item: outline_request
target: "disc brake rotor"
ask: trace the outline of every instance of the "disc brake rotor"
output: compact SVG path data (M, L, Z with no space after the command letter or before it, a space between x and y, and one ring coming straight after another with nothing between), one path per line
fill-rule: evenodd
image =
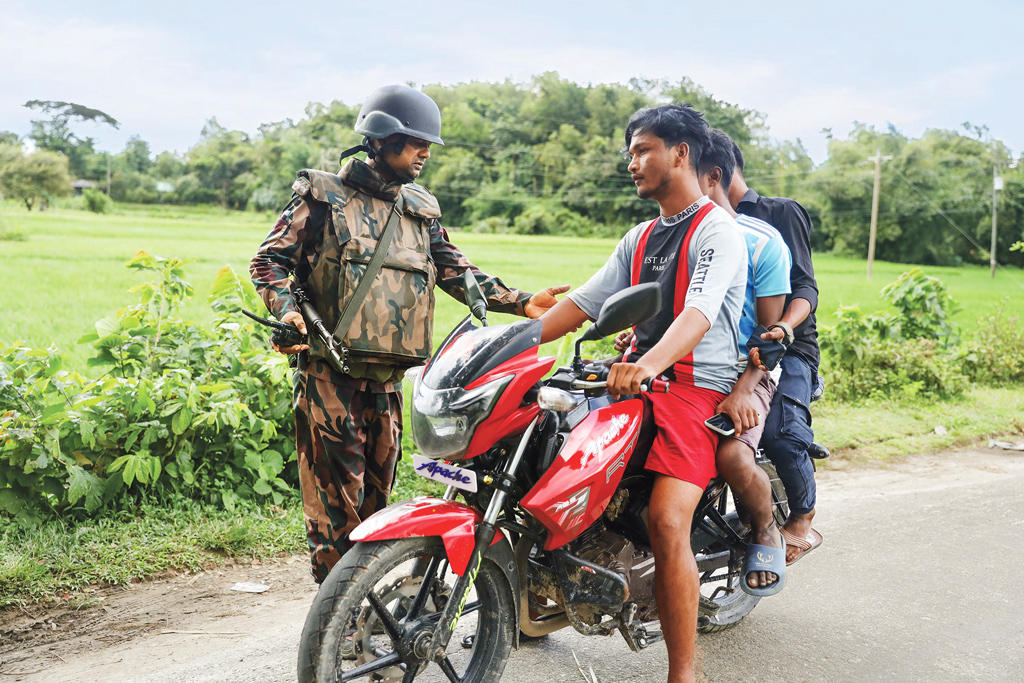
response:
M361 611L357 619L353 637L356 645L356 665L362 665L394 652L394 644L388 643L391 647L381 648L385 641L390 641L379 617L372 607L366 606ZM423 581L423 577L406 576L379 590L377 594L382 603L392 610L399 620L404 617L408 609L412 604L419 588ZM406 672L397 665L371 674L370 679L376 683L400 683ZM424 609L435 609L433 597L428 597ZM428 665L426 661L420 665L420 672ZM397 601L397 608L393 605ZM374 641L375 635L379 639Z

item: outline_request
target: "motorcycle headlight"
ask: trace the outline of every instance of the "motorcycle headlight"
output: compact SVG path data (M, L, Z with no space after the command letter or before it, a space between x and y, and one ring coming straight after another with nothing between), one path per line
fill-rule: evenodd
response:
M421 455L432 459L453 461L461 459L465 453L478 425L489 415L502 392L511 380L513 375L508 375L471 390L458 387L440 390L431 389L417 379L414 386L411 413L413 440Z

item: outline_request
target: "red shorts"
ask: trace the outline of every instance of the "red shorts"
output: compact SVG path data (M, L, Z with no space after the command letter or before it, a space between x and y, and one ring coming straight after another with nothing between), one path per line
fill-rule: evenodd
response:
M716 474L715 455L718 443L718 435L706 427L704 422L715 414L718 405L727 395L711 390L672 382L669 393L645 393L644 397L652 411L657 431L646 465L646 469L694 484L703 490Z

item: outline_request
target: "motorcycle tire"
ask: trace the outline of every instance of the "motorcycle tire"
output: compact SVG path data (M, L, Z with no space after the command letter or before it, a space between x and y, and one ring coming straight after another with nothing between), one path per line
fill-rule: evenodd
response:
M433 591L416 619L424 619L440 612L457 577L448 570L444 546L437 536L359 543L347 552L321 585L307 616L301 637L298 661L298 679L300 683L339 683L346 672L395 652L394 644L379 624L369 625L376 617L367 597L371 588L398 618L406 616L404 610L423 579L425 561L436 556L441 561L434 573L440 590ZM515 612L515 602L500 568L485 557L463 614L445 652L460 680L466 683L481 683L499 680L514 642L513 622L506 616ZM378 683L449 680L438 664L420 661L413 676L400 664L349 680L370 681ZM476 631L471 650L460 645L464 635Z
M705 618L698 630L703 633L713 633L725 630L734 626L751 612L761 598L749 595L741 590L738 584L742 577L730 577L724 585L730 590L722 591L715 597L701 595L699 606L699 614ZM759 452L756 463L767 473L772 489L773 511L776 522L780 528L789 516L789 509L784 488L773 464ZM738 572L742 565L742 558L736 558L730 568L730 572ZM700 551L712 553L721 551L723 547L712 544ZM721 493L720 501L728 501L730 495L728 486Z

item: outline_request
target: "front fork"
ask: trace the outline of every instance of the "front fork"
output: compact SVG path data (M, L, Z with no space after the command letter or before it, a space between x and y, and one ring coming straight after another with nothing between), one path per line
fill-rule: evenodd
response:
M493 495L481 523L477 526L475 534L475 544L466 569L456 582L450 598L443 611L432 637L433 648L430 659L440 661L445 658L446 649L463 610L482 563L484 555L493 541L496 531L496 521L504 505L507 495L504 490L496 489ZM519 443L516 451L506 467L504 474L513 478L521 462L529 440L538 421L539 415L528 426ZM455 494L450 486L444 497Z

